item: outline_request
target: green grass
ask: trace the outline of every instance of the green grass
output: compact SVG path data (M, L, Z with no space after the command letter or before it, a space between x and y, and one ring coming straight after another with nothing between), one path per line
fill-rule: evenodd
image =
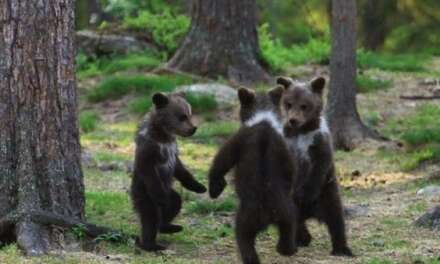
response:
M92 77L99 76L104 76L118 72L122 71L135 70L150 70L155 68L160 65L162 61L156 56L149 53L131 53L133 54L122 55L107 57L100 58L92 60L86 58L82 53L77 56L77 75L80 80Z
M212 111L217 109L218 105L217 101L213 95L202 95L196 94L189 92L187 92L185 96L186 99L190 104L192 108L195 113L200 113Z
M399 155L390 158L399 164L402 169L406 171L415 169L423 162L440 160L440 105L427 104L417 108L415 112L411 115L393 120L389 122L385 130L385 134L390 137L397 137L406 143L405 151Z
M150 94L154 92L168 92L173 90L176 86L189 83L189 79L182 76L165 76L147 75L149 76L141 75L124 75L122 76L117 76L111 77L105 80L87 94L87 99L91 102L98 102L111 99L118 99L127 94L135 92L143 94Z
M236 207L236 203L234 198L230 196L221 201L217 201L202 199L195 200L188 202L185 206L187 212L191 214L205 215L214 213L219 212L231 212L235 211Z
M136 98L130 101L128 107L129 112L131 113L138 114L144 114L150 110L153 104L151 99L152 98L143 96L143 97Z
M217 122L213 122L207 123L202 124L196 133L193 137L194 139L211 142L213 139L218 138L222 138L231 136L231 135L237 131L239 127L239 123L238 122L228 121L221 121Z
M95 130L99 121L99 117L97 113L93 111L84 111L79 114L79 120L80 128L82 132L87 133L91 132Z
M418 55L408 54L401 54L397 55L391 54L380 54L367 51L359 50L357 53L357 63L360 68L375 68L386 71L416 72L421 72L426 71L425 67L427 63L429 56L417 54Z
M392 82L388 80L375 79L365 75L358 75L356 81L357 91L360 93L365 93L376 92L376 91L388 89L390 86L391 88Z
M131 202L128 194L120 192L86 192L86 218L92 223L97 223L132 234L137 233L138 229L134 212L132 208Z

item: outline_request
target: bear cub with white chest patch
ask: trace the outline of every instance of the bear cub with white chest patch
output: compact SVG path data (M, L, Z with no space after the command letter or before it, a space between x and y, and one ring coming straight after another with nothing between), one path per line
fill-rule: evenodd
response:
M322 95L325 84L325 79L321 77L315 79L309 83L301 83L285 77L279 77L276 82L285 88L281 101L285 140L298 163L298 181L294 200L299 208L298 230L296 240L299 246L308 246L312 238L306 226L306 219L315 218L326 224L330 233L333 250L331 254L336 255L354 256L347 244L342 202L340 197L333 158L331 135L326 122L321 113L323 108Z
M235 230L238 247L243 263L248 264L255 264L260 262L255 247L256 235L273 223L279 229L279 239L276 250L283 255L293 255L297 250L295 242L296 220L297 209L292 200L296 173L295 166L283 137L279 103L283 90L282 86L272 90L267 94L257 95L252 91L242 87L238 92L240 104L240 117L242 125L238 132L229 139L220 149L215 157L209 172L209 193L212 198L218 197L226 187L225 175L230 169L235 168L234 179L236 191L239 201L239 207L236 214L236 223Z
M206 188L194 179L191 173L187 170L178 156L178 150L176 140L176 135L187 137L192 136L197 128L191 123L191 108L184 98L182 94L175 94L167 95L158 93L153 95L152 100L154 104L154 108L149 114L148 118L141 124L137 133L134 172L131 187L131 196L134 207L139 216L141 224L141 236L136 242L137 246L147 251L165 250L165 246L156 243L156 236L158 232L165 233L173 233L181 231L182 226L171 224L172 220L177 216L181 208L182 199L173 188L173 178L179 180L184 187L196 193L206 193Z

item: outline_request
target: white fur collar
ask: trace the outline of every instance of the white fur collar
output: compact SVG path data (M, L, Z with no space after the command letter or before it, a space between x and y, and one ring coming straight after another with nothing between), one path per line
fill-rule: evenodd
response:
M310 147L314 142L315 140L315 136L320 134L326 136L330 135L330 131L328 127L327 122L322 116L320 119L320 125L318 129L309 132L305 134L301 134L296 137L292 138L287 138L288 145L291 147L295 148L296 151L303 159L310 160L310 159L308 151Z
M257 124L265 121L269 123L272 127L278 134L283 135L283 128L282 124L273 111L261 111L259 112L258 112L251 118L245 122L245 126L251 127Z

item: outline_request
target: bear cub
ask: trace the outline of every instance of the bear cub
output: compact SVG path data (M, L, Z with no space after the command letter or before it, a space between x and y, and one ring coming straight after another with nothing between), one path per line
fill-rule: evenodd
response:
M327 225L331 238L333 255L339 255L354 256L347 244L346 238L343 208L338 188L338 184L335 172L331 135L326 122L321 113L323 108L322 96L325 83L325 79L321 77L315 79L309 83L296 82L289 78L279 77L276 82L285 88L281 101L285 138L292 154L298 162L298 183L295 191L294 200L299 208L299 215L297 235L296 240L299 246L308 246L312 238L306 226L306 220L310 218L316 218Z
M243 263L260 263L255 247L255 242L257 234L272 224L276 225L279 231L279 240L277 246L277 250L280 254L289 256L295 254L297 250L295 242L296 222L295 222L297 211L295 204L291 202L295 183L295 166L283 137L279 103L283 92L283 87L277 87L266 94L258 95L243 87L238 92L240 104L240 117L242 125L238 132L229 139L220 149L216 155L209 172L209 193L212 199L218 197L222 192L227 184L224 177L230 169L235 168L234 178L236 191L239 201L239 207L235 218L236 223L235 230L238 247Z
M134 170L131 187L131 196L135 210L139 216L141 224L141 236L136 242L137 246L147 251L165 250L164 246L156 243L156 236L158 232L165 233L173 233L181 231L182 226L171 224L172 220L177 216L181 208L182 199L173 188L173 178L179 180L184 187L196 193L203 193L207 191L203 185L196 181L189 171L185 167L179 158L176 140L176 135L187 137L192 136L197 128L191 123L191 108L184 98L182 94L175 94L167 95L160 93L155 93L152 98L154 106L147 119L140 125L136 138L136 146Z

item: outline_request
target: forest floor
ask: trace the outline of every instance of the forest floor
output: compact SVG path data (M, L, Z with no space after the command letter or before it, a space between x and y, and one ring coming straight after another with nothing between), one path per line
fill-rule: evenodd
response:
M398 97L403 94L429 94L434 87L420 83L427 79L440 78L439 73L400 73L369 70L368 74L391 80L393 84L389 88L370 93L358 95L358 105L363 120L383 134L391 138L390 142L365 142L353 152L336 152L336 162L344 204L354 211L354 215L347 217L347 228L349 243L357 257L353 258L334 257L329 254L331 248L326 228L314 221L308 222L314 240L308 248L300 248L296 255L288 258L279 256L276 252L275 247L278 235L274 227L258 236L257 249L263 263L357 263L374 264L397 263L440 263L440 232L414 226L413 221L440 201L440 196L428 197L416 194L418 190L429 185L440 185L440 166L431 161L423 162L419 154L410 153L401 143L396 131L402 132L412 127L406 126L405 120L412 117L426 105L440 105L440 100L403 100ZM160 235L159 240L169 245L169 249L161 253L146 253L135 250L133 240L126 240L115 237L102 237L96 241L83 240L49 256L34 258L23 257L15 245L4 246L0 251L0 263L200 263L239 263L233 229L236 203L233 189L230 185L218 200L211 200L207 194L197 195L189 192L176 183L178 192L184 197L183 210L175 222L184 226L184 232L171 235ZM81 134L81 142L84 150L91 155L98 165L84 168L86 192L86 216L90 222L108 226L132 234L138 234L138 223L130 203L128 192L131 177L125 168L133 160L134 146L133 139L140 117L128 114L121 110L126 102L122 99L91 106L81 102L82 108L94 107L103 115L95 131ZM200 123L200 128L193 138L178 140L182 160L202 183L207 184L206 174L214 154L225 138L237 128L236 118L231 121L224 117L234 116L235 110L227 110L231 112L218 114L214 121ZM81 229L70 230L70 236L82 238ZM433 69L440 70L440 58L432 62ZM326 72L326 68L317 68L318 72Z

